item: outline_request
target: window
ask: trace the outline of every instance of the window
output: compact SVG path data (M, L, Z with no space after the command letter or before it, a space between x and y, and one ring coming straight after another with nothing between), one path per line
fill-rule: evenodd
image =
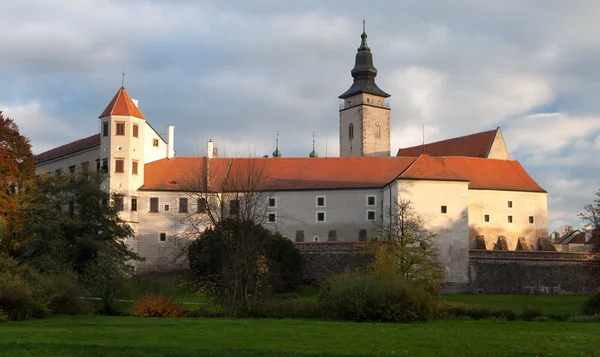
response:
M137 211L137 198L131 198L131 211Z
M510 215L508 217L508 223L513 223L513 217L514 216Z
M376 204L376 196L372 195L368 195L370 196L367 196L367 206L375 206Z
M238 215L239 213L239 200L230 200L229 207L229 214L234 215Z
M169 212L170 208L170 205L169 204L165 204L164 206L164 210L165 212Z
M179 212L182 213L187 213L188 211L188 198L179 198Z
M101 205L105 207L108 206L108 200L106 198L102 198L101 201Z
M484 214L484 221L486 222L490 222L490 217L487 213L485 216Z
M275 212L271 212L269 213L268 214L268 222L271 223L276 223L276 214Z
M132 161L132 174L137 175L138 173L138 161L134 161L136 160Z
M165 242L166 240L166 233L160 233L159 236L159 241L161 242Z
M206 199L202 198L199 198L197 201L197 213L206 213L207 211L207 203Z
M325 196L317 196L316 199L316 206L319 207L325 207L326 205Z
M116 159L115 162L115 172L118 173L123 173L124 171L124 160L122 159Z
M105 137L109 135L109 122L107 121L105 122L103 122L102 131L102 135Z
M447 212L447 206L441 206L441 212L442 214L446 214Z
M507 202L508 208L512 208L513 206L513 202L511 201L509 201Z
M132 136L137 138L139 135L139 126L137 124L133 124L132 131Z
M375 127L375 136L376 138L380 138L381 136L381 128L379 124L376 124Z
M82 170L87 171L89 168L89 162L87 161L82 163L81 162L81 166Z
M374 210L368 210L367 213L367 221L375 221L376 213L376 211Z
M157 139L153 139L153 145L154 147L158 147L159 145L159 140Z
M69 168L69 172L71 173L75 173L75 166L70 166Z
M157 197L151 197L150 200L150 212L158 212L159 202L159 198Z
M101 167L100 163L100 159L96 159L96 171L100 171Z
M116 135L125 135L125 123L121 122L117 122L116 125Z
M529 216L529 223L532 224L534 223L534 216Z
M268 200L268 207L272 208L276 208L277 206L277 202L276 197L269 197Z
M315 242L319 242L319 236L314 236L313 241Z
M58 168L60 169L58 169L55 171L55 175L61 175L62 173L62 169Z
M326 220L326 216L325 212L321 211L317 211L319 212L316 212L316 221L319 222L325 222Z
M350 140L352 140L354 137L354 127L353 123L351 123L349 124L348 135Z
M114 198L114 202L115 208L119 211L123 211L124 201L124 200L122 196L118 196Z
M108 173L108 159L102 159L102 170L100 170L104 173Z

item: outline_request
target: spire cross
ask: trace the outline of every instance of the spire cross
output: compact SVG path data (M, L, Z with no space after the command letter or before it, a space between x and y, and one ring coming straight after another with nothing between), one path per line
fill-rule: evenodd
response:
M279 134L277 130L276 139L276 149L278 149L278 146Z
M315 148L315 134L313 131L313 141L312 139L313 143L313 152Z
M363 22L362 20L363 26L363 33L365 33L365 26L366 22L364 18L363 17Z
M124 78L125 76L124 69L122 69L122 88L124 88Z

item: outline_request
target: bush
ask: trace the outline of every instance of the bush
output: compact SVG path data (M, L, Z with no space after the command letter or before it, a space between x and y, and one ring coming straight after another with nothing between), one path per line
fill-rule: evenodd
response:
M77 279L74 273L65 273L60 275L48 276L44 281L48 295L47 299L53 312L57 314L76 315L88 314L92 312L92 309L88 301L83 297L86 295L84 291L77 283Z
M312 301L288 299L284 300L267 299L254 301L249 304L246 310L240 312L244 317L259 318L323 318L323 311L320 304L316 301Z
M522 319L526 321L530 321L536 318L543 316L543 314L541 310L535 308L527 307L523 310L522 316L521 314Z
M596 323L600 322L600 314L597 314L593 315L577 315L569 317L566 321L567 322L575 322L592 323Z
M582 307L582 313L586 315L591 315L600 314L600 290L589 297L584 303Z
M339 320L395 322L404 322L425 321L432 318L434 310L434 297L422 286L396 275L384 276L371 273L357 273L348 273L333 277L326 281L319 294L319 301L326 317Z
M187 314L187 310L182 307L180 303L176 303L173 301L173 297L156 294L146 294L137 299L132 308L132 315L138 317L185 317Z
M467 317L475 320L495 318L509 321L513 321L517 319L517 314L513 310L507 309L499 309L479 308L457 307L450 307L447 311L449 315L456 318L463 317Z

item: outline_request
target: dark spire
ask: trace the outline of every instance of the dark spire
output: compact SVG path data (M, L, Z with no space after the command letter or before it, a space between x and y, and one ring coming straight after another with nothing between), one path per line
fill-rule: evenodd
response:
M354 79L354 83L346 92L338 97L342 99L361 93L367 93L384 97L388 97L391 96L379 88L375 83L375 78L377 74L377 70L373 65L373 60L371 51L367 44L367 35L365 29L365 22L363 19L363 32L361 35L361 43L355 58L355 65L351 72L351 74Z
M277 131L276 142L276 149L272 154L274 158L278 158L282 156L281 152L279 151L278 144L279 138L279 134Z

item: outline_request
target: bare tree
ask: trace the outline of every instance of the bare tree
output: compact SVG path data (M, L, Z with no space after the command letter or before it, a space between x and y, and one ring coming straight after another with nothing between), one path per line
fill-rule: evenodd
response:
M587 224L591 225L592 231L592 238L594 243L592 249L593 252L600 253L600 188L595 194L595 198L592 203L584 205L584 211L579 214L579 218Z
M399 198L392 206L383 221L375 224L376 231L381 235L379 239L371 239L366 243L360 245L365 253L374 255L373 269L379 274L398 274L410 280L424 282L434 290L438 289L444 278L444 268L438 257L438 250L435 244L436 234L427 230L422 219L415 211L410 200Z

